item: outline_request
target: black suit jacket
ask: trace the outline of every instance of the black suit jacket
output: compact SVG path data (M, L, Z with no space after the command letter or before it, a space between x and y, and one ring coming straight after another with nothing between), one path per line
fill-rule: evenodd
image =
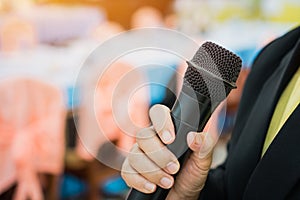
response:
M276 105L283 91L300 65L300 27L273 41L263 49L256 59L252 67L252 70L246 82L239 109L236 124L234 128L228 150L228 156L224 164L216 169L210 171L206 184L201 194L200 199L210 200L215 199L226 199L230 200L243 199L249 200L258 199L300 199L300 110L299 105L289 118L271 144L263 157L261 158L262 149L267 131Z

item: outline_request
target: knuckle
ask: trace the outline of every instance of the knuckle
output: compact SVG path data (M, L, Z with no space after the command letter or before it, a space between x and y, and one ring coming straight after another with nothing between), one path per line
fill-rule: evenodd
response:
M149 156L151 157L155 157L163 162L163 163L166 162L176 159L176 158L172 152L166 147L168 146L161 146L160 148L156 148L154 151L150 152L149 151ZM148 156L148 153L147 154Z
M137 157L132 154L131 153L128 157L128 161L131 166L135 163L136 159L136 158Z
M140 151L137 143L135 143L130 152L127 158L128 160L128 162L131 166L134 162L138 161L139 157L140 157L141 153Z
M166 176L165 171L164 173L162 169L156 169L152 171L147 173L147 174L144 175L147 176L149 180L152 180L150 181L157 183L155 184L159 184L160 180L163 176Z
M147 156L154 160L155 162L159 164L164 163L167 159L168 161L168 157L164 156L166 155L165 147L161 147L161 148L154 149L151 151L146 152Z
M121 171L121 175L127 176L125 175L127 175L130 168L128 161L128 159L127 157L122 165Z
M136 139L137 141L142 140L149 139L156 135L152 128L150 127L146 128L144 128L139 131L138 132L136 135Z
M130 150L130 153L132 153L136 152L138 148L139 148L137 143L134 143Z

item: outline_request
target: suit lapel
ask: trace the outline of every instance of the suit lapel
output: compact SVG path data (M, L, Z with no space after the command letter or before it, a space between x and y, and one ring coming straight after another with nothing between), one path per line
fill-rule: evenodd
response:
M300 107L299 105L289 118L273 141L269 148L260 162L254 171L244 195L244 199L286 199L290 192L300 179L300 134L299 129L295 129L295 127L299 126L300 111Z
M235 198L239 199L242 197L249 180L260 159L262 148L267 130L275 107L278 101L280 95L286 86L295 70L297 68L293 66L292 61L300 58L295 58L295 48L287 54L281 62L280 65L262 87L263 87L244 127L243 133L240 137L232 155L228 158L230 163L235 163L230 167L231 169L228 174L229 178L233 182L232 186L235 187L236 194Z

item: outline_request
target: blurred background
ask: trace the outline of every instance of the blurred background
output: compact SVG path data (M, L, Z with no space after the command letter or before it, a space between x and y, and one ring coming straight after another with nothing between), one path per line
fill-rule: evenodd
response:
M115 166L120 166L131 146L134 142L134 138L129 136L115 123L111 103L114 89L123 76L133 71L129 76L130 82L126 82L127 88L118 90L116 104L122 106L131 97L130 104L116 112L127 112L136 126L128 125L127 129L134 134L139 128L149 125L148 110L153 104L162 103L171 108L179 89L186 66L181 59L173 55L164 55L161 51L154 54L147 52L129 56L113 64L104 79L99 81L94 76L88 77L82 85L75 84L78 73L83 63L92 50L111 37L128 30L147 27L159 27L178 31L183 33L200 44L207 40L214 41L241 56L243 63L241 74L237 82L238 88L230 93L226 104L219 108L227 111L216 113L216 117L210 122L216 135L220 137L215 150L213 168L226 158L226 144L230 136L244 83L251 68L251 63L261 48L272 40L298 25L300 21L300 1L296 0L133 0L0 0L0 166L0 199L60 199L64 200L91 199L124 199L129 189L121 178L120 173L116 168L100 162L95 157L108 160ZM129 90L138 86L145 80L153 83L131 95ZM95 92L96 104L92 107L84 98L85 94ZM97 127L100 123L106 135L97 135ZM136 72L135 68L145 64L145 70ZM157 42L161 42L165 38L157 38ZM184 50L186 44L180 44ZM97 120L92 120L95 113ZM90 149L84 148L88 144ZM122 124L126 126L125 119Z

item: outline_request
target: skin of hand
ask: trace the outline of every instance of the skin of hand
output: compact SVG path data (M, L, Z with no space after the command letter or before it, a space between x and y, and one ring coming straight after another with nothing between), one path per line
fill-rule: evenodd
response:
M39 180L37 175L33 173L27 172L24 177L23 175L18 182L18 183L15 195L14 194L13 200L24 200L28 199L33 200L42 200L44 199L42 193Z
M197 199L204 185L211 165L213 148L215 143L213 137L209 134L201 132L202 133L190 132L187 136L187 142L190 148L193 152L183 166L180 165L176 157L165 145L173 142L175 138L174 127L170 114L170 110L166 106L160 105L155 105L150 109L149 113L152 123L151 127L145 128L138 132L136 136L136 142L132 148L128 156L123 163L121 174L127 185L136 189L144 193L152 193L156 190L157 186L167 189L171 188L167 198L172 200L181 199ZM181 167L181 169L176 178L176 183L172 175L177 173Z

